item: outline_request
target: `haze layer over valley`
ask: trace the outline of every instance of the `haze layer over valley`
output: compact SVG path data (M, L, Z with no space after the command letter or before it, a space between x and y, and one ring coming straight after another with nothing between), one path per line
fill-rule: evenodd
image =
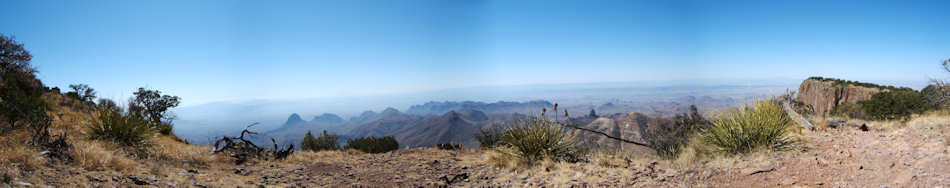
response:
M174 110L178 117L176 134L194 143L206 144L214 138L226 134L238 134L246 125L256 122L255 130L263 132L274 131L288 125L288 119L293 113L305 121L310 121L319 116L337 116L344 121L338 123L322 124L331 126L310 126L306 129L316 133L325 129L333 133L347 135L360 123L352 120L370 111L377 114L389 108L410 115L442 115L453 110L461 112L471 107L498 105L502 103L514 103L512 108L498 109L473 108L489 115L505 115L515 113L523 115L537 115L543 106L526 104L532 102L555 103L572 112L572 116L587 116L592 109L601 114L637 112L657 116L669 116L684 112L689 105L697 105L702 111L731 107L784 93L787 88L795 88L799 80L792 79L784 80L773 79L754 82L747 81L741 82L720 81L715 83L700 80L694 81L641 82L547 85L478 87L451 89L415 93L371 96L335 97L293 100L258 100L235 102L218 102L182 107ZM297 129L297 135L280 135L276 137L291 136L287 141L294 141L303 136Z

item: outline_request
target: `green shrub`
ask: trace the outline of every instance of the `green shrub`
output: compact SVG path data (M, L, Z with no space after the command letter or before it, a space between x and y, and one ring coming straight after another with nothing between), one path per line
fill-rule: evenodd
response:
M163 95L161 91L155 90L150 90L143 88L138 88L138 91L134 92L134 96L129 100L128 111L133 115L148 120L149 124L148 125L163 135L171 135L173 129L172 120L176 117L168 110L179 105L181 98L177 96Z
M747 153L757 148L774 149L779 149L784 147L791 143L790 139L787 135L792 124L792 120L783 110L782 106L773 100L759 101L752 107L744 107L740 108L736 111L714 120L712 126L701 130L700 135L703 143L710 145L716 150L728 153L735 154Z
M818 77L816 76L808 78L809 80L830 81L834 82L835 85L852 85L871 88L885 89L892 90L914 90L906 87L884 86L876 84L849 80L845 80L834 78L830 78Z
M40 80L36 78L35 74L36 70L32 66L30 62L32 58L31 54L24 48L22 44L16 41L11 37L0 35L0 119L5 126L0 127L0 134L6 130L18 128L17 124L29 124L32 132L42 132L49 124L43 120L48 118L46 112L46 103L42 98L45 88ZM39 135L30 135L34 137Z
M536 117L510 128L504 132L501 138L502 144L514 149L515 154L529 163L545 159L551 159L556 161L573 157L576 150L574 140L574 135L570 134L560 123L546 119L542 112L542 117Z
M480 143L480 147L485 148L491 148L500 145L502 136L505 132L497 129L483 129L478 132L474 134L474 138Z
M688 113L680 114L674 117L673 122L664 121L651 129L645 131L643 137L647 145L656 151L657 155L666 158L675 158L680 151L681 148L688 143L690 138L698 131L711 123L702 116L694 105L691 105Z
M148 121L140 117L122 113L118 110L101 110L94 122L89 128L88 135L91 139L112 141L125 146L140 146L145 144L151 132L151 130L148 125Z
M398 149L399 145L396 139L392 136L385 137L366 137L348 140L346 148L359 150L368 153L383 153L391 151Z
M326 130L324 130L322 135L316 138L312 136L311 132L307 132L301 144L301 150L310 151L337 150L340 149L338 141L339 137L338 135L328 134Z
M912 90L908 91L904 90L898 90L896 91L883 92L873 95L871 99L859 102L863 111L872 119L877 120L883 120L904 119L908 118L911 114L921 112L925 110L925 97L920 93Z

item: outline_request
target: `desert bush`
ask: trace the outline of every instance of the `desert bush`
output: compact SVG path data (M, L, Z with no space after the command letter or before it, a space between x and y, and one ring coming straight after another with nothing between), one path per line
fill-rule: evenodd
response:
M436 148L443 150L458 150L462 148L463 147L459 144L452 142L449 142L445 143L440 143L436 145Z
M504 131L497 129L481 129L480 131L474 134L474 138L479 142L481 148L491 148L500 145L502 136L504 133Z
M325 130L324 130L322 135L316 138L312 136L311 132L307 132L301 144L301 150L310 151L337 150L340 149L338 141L339 137L338 135L330 134Z
M88 135L91 139L112 141L121 145L128 146L141 146L145 144L150 135L151 131L146 120L134 115L124 114L119 111L111 110L100 110L96 118L89 128Z
M180 97L167 95L162 95L160 90L150 90L143 88L139 88L137 92L134 92L134 97L129 102L128 109L131 115L137 116L148 121L148 125L163 135L170 135L172 132L173 126L171 122L175 117L168 110L177 106L180 102Z
M672 122L664 122L653 128L646 131L643 137L649 147L653 148L659 156L666 158L675 158L680 151L681 148L688 143L690 138L697 132L711 123L702 116L694 105L691 105L687 113L676 115Z
M753 107L744 106L733 112L718 118L712 121L712 125L701 130L700 134L702 142L713 147L715 150L732 154L739 154L749 152L757 148L772 149L779 149L788 146L792 141L787 135L792 124L792 120L783 110L782 106L775 100L757 101Z
M398 149L399 145L396 139L392 136L388 136L384 137L366 137L347 140L347 144L346 149L354 149L362 151L368 153L383 153L391 151Z
M113 100L107 99L99 99L95 107L101 110L110 110L119 111L121 110L118 106Z
M912 90L908 91L904 90L883 92L873 95L871 99L859 102L863 111L872 119L877 120L883 120L904 119L908 118L911 114L922 112L924 109L926 98L920 93Z
M925 99L925 108L930 109L950 109L950 84L939 81L934 80L931 84L924 88L921 92Z
M521 157L525 162L531 163L545 159L551 159L557 161L574 157L575 148L574 135L557 122L546 119L542 112L542 117L536 117L512 127L504 132L501 139L502 144L513 149L515 155Z

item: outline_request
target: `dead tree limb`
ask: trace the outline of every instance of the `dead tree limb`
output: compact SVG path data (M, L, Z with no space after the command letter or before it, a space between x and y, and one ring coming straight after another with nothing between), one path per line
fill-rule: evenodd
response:
M233 137L223 136L214 143L214 149L210 154L229 153L236 159L236 164L241 164L245 162L250 158L254 158L267 160L272 157L277 160L281 160L293 153L293 143L290 147L283 149L279 148L275 139L270 138L274 145L274 149L270 150L258 146L246 138L246 136L259 134L249 130L252 126L259 124L257 123L252 123L244 128L238 137Z
M591 129L581 127L574 125L557 123L562 125L563 126L575 129L589 132L601 135L605 137L623 142L636 145L647 147L649 147L647 144L634 141L625 139L618 137L613 136L609 134Z

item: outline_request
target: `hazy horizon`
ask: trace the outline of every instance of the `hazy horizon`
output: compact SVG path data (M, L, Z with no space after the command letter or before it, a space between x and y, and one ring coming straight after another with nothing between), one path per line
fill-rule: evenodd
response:
M945 2L904 1L895 2L801 1L792 2L706 1L376 1L297 1L265 2L197 1L128 2L124 1L86 2L8 1L0 15L0 32L14 36L32 52L39 76L47 85L64 88L70 84L85 83L96 89L101 97L124 101L136 88L144 86L182 97L182 107L217 102L263 100L292 100L333 97L397 95L457 88L584 83L745 80L802 80L812 75L863 81L904 83L919 89L928 78L941 76L937 65L950 49L950 27L937 17L950 17L950 12L941 10Z

